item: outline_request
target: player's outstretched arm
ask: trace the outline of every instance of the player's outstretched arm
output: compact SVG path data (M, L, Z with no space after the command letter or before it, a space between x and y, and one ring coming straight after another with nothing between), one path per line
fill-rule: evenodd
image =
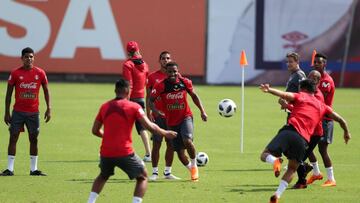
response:
M208 117L203 106L201 101L198 95L193 91L191 92L189 92L189 94L191 97L195 105L197 106L201 113L201 117L203 121L207 121L207 117Z
M177 133L173 131L165 130L159 127L159 126L152 122L144 115L138 120L142 125L143 126L154 134L157 134L167 138L172 139L176 137L177 135Z
M94 123L93 124L92 130L92 134L98 137L102 138L103 136L103 130L101 129L102 127L102 123L99 121L95 119Z
M11 120L10 107L11 103L11 99L14 87L14 85L7 84L7 89L5 101L5 109L4 122L7 124L5 125L9 125Z
M348 128L346 120L341 117L340 115L335 112L333 112L330 114L327 115L334 120L339 123L344 132L344 140L347 145L348 142L351 138L351 136L348 130Z
M290 92L286 92L273 88L271 88L269 84L261 84L259 88L261 90L265 93L269 93L275 96L277 96L286 100L287 101L294 101L295 97L295 95L294 94Z

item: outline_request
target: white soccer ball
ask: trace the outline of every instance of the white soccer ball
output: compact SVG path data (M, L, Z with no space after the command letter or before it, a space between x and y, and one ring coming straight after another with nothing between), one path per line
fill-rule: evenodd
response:
M196 159L197 166L204 166L209 162L209 158L207 154L204 152L199 152L198 154L197 152Z
M237 109L235 102L230 99L224 99L219 102L218 109L219 114L224 117L230 117L234 115L236 111L236 107Z

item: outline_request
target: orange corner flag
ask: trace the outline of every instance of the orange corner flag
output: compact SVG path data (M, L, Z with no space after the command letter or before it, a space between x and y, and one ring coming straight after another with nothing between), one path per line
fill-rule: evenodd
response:
M248 65L248 64L246 56L245 50L242 50L241 53L240 62L240 66L243 67Z
M312 54L311 63L311 67L315 66L314 65L315 56L317 52L316 53L316 49L314 49Z

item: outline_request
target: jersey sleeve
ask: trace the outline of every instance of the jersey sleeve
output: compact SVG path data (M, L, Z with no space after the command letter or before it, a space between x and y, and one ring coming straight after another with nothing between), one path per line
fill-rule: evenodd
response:
M326 105L325 106L325 114L330 114L334 111L333 110L330 106Z
M46 74L44 70L41 70L41 76L42 78L41 83L44 84L48 84L48 80Z
M14 85L16 83L16 79L14 71L13 70L10 74L9 78L8 79L8 84L10 85Z
M155 83L150 95L151 98L156 98L160 96L163 91L164 87L163 88L163 83L161 82L157 82L159 83Z
M131 73L132 71L131 70L132 68L126 61L123 66L123 73L122 73L124 78L129 81L130 89L131 92L133 85L132 73Z
M189 79L185 78L183 78L183 81L185 86L188 91L193 92L194 90L192 83L193 82Z
M104 105L102 105L99 110L97 115L95 119L97 121L103 123L103 117L101 111L102 113L103 106Z

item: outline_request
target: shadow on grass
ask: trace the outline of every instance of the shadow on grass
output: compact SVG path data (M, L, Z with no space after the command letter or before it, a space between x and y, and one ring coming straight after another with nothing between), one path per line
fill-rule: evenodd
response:
M208 170L211 171L216 171L231 172L259 172L268 171L272 171L272 169L225 169L223 170Z
M99 160L50 160L46 161L47 160L41 162L54 163L93 163L95 162L99 163Z
M191 182L190 180L185 180L185 179L183 180L165 180L149 181L148 184L161 184L165 183L168 184L168 183ZM85 184L91 183L91 185L96 177L92 178L88 178L76 179L70 179L65 181L72 182L86 183ZM133 183L137 182L135 180L125 179L110 179L106 182L110 184L113 183Z
M260 192L275 191L278 185L267 185L259 184L261 185L250 184L246 184L244 185L240 185L229 187L231 188L227 191L229 192L233 192L243 194L243 193L252 192Z

